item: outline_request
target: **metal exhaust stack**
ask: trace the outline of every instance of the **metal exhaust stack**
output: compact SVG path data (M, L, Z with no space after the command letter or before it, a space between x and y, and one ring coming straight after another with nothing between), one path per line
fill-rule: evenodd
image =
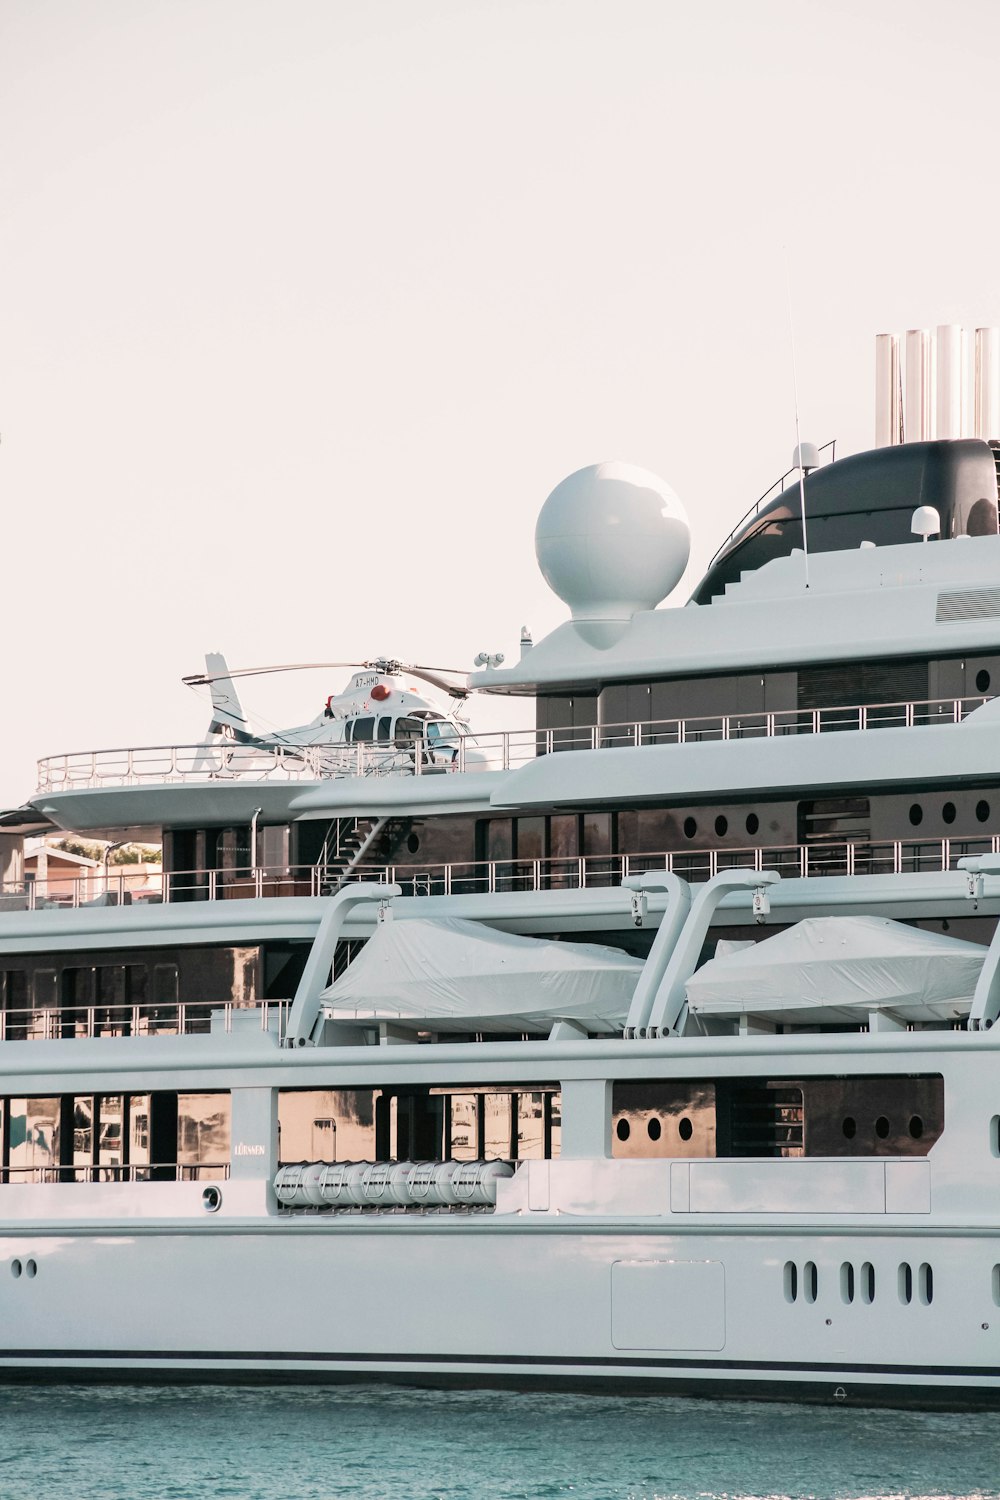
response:
M975 436L987 440L1000 438L1000 331L996 328L977 328L975 335L975 385L974 408Z
M958 325L940 325L936 331L937 390L936 395L936 436L943 439L958 439L964 435L965 379L965 343L964 330Z
M922 441L933 437L931 396L933 385L933 347L930 332L924 328L907 331L905 348L904 441Z
M876 447L898 444L902 440L902 394L899 357L899 344L897 336L892 334L879 334L876 339Z
M924 328L907 331L901 359L900 340L896 334L879 334L876 339L876 447L908 442L972 437L1000 443L1000 329L992 326L975 330L973 376L970 382L970 340L958 325L939 325L934 335Z

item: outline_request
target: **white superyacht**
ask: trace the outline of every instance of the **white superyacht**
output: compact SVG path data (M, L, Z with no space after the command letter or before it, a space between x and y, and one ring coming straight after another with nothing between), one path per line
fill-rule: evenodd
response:
M686 608L659 608L688 562L688 522L668 485L625 464L605 464L570 475L544 503L535 537L539 564L572 618L509 665L491 657L467 683L384 659L364 664L310 725L275 736L252 731L225 662L208 658L214 717L204 744L63 754L41 763L36 794L0 817L0 1366L6 1379L358 1380L639 1389L837 1401L958 1405L1000 1400L1000 870L1000 576L997 332L976 331L974 436L962 431L963 336L907 334L905 408L896 339L879 342L878 447L839 460L810 450L726 540ZM116 866L96 900L82 881L27 876L24 839L68 835L163 845L161 888ZM475 735L454 706L467 688L535 698L534 731ZM454 697L450 709L425 696L427 680Z

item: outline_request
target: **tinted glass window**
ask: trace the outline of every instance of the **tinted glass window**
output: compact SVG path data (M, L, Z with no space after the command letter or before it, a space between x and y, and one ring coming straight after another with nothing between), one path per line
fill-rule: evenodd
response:
M374 732L374 718L362 718L354 721L353 728L353 739L355 742L362 741L372 741Z

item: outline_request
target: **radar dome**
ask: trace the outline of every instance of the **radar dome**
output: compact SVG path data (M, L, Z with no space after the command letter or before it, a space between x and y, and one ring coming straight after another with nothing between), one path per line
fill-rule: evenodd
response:
M542 574L553 591L569 605L576 619L626 620L638 611L653 609L677 585L687 564L690 550L690 528L684 508L672 488L651 472L623 462L605 462L575 471L552 491L539 514L535 536L536 557Z

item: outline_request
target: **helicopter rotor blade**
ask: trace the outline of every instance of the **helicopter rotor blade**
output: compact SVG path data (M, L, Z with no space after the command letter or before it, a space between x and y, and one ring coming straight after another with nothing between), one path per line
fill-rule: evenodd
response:
M234 669L219 674L199 673L182 678L182 683L191 687L210 686L214 681L307 670L332 669L355 669L364 668L380 671L387 675L408 674L420 677L451 697L463 698L469 695L468 673L459 669L414 665L383 657L364 661L315 662L276 665L245 669ZM460 680L456 683L446 680L445 673Z
M278 665L247 669L235 669L219 674L198 673L181 678L183 685L196 686L205 686L224 677L231 678L245 677L287 672L318 669L365 668L369 663L356 661L352 662L338 661L340 662L316 662Z

